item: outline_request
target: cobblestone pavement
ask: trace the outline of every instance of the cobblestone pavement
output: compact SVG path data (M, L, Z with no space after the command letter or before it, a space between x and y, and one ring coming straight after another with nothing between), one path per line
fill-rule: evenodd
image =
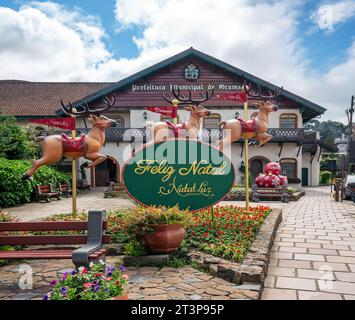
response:
M138 268L128 268L125 272L129 277L129 284L127 289L130 300L166 300L170 299L209 300L220 300L259 299L259 291L237 289L236 285L221 279L212 276L189 267L181 268L177 269L165 267L161 268L149 267L142 267ZM6 266L0 267L0 300L35 300L42 299L43 295L48 291L50 281L55 279L64 272L72 271L73 266L70 260L38 260L27 263L16 263ZM33 289L24 290L19 288L19 283L28 284L22 279L26 279L24 275L31 269L33 276ZM114 264L115 257L107 257L107 264Z
M72 197L67 198L63 198L60 200L53 200L49 203L41 202L37 203L37 202L30 203L6 209L7 212L12 215L17 217L23 221L28 221L46 217L55 214L70 213L72 209ZM77 201L77 205L78 211L86 211L96 209L98 210L103 209L107 210L112 209L128 207L134 205L133 201L128 198L104 198L103 190L107 188L96 188L89 192L78 194Z
M329 193L329 187L325 188L308 188L305 196L295 203L291 203L283 208L283 222L279 227L272 250L269 267L262 299L307 299L338 299L355 300L355 207L352 202L346 201L337 203L331 200Z

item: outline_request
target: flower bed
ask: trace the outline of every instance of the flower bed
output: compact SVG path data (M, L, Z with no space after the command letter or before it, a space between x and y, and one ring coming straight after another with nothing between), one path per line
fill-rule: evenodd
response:
M271 211L270 207L260 206L251 208L247 213L245 208L235 206L217 206L211 212L211 209L195 212L193 215L194 225L187 230L187 239L193 246L197 246L199 250L224 258L234 260L240 262L250 247L262 223Z
M216 206L213 210L213 219L211 209L197 211L192 214L192 225L188 226L186 230L186 235L184 243L184 250L194 248L214 255L219 257L236 261L241 261L249 249L258 231L264 220L272 210L268 207L262 206L252 207L248 212L242 207L229 205L231 206ZM134 230L124 231L132 218L126 217L130 209L120 209L107 212L108 229L107 232L111 235L112 243L117 243L121 244L129 242L126 246L127 251L130 255L145 255L146 251L142 249L140 244L131 242L134 234ZM54 215L45 219L50 221L57 220L65 221L73 220L72 215ZM87 213L78 213L78 220L87 220Z
M74 270L69 273L64 273L60 279L54 280L50 283L50 292L44 296L42 300L108 300L124 296L127 283L128 276L122 273L125 269L122 265L117 267L107 266L101 261L95 264L94 263L90 264L90 269L83 267L79 268L78 272Z

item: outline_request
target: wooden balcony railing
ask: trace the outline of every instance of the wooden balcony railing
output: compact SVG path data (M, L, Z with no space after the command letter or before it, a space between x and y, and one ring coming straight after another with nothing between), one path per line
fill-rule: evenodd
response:
M144 128L107 128L106 131L106 142L121 142L123 141L128 142L141 142L150 140L150 131ZM303 143L304 139L304 129L291 129L269 128L268 133L273 136L272 142L292 142ZM212 142L221 139L223 133L221 129L203 129L201 137L202 141L208 142ZM78 134L85 133L89 131L88 129L78 129Z

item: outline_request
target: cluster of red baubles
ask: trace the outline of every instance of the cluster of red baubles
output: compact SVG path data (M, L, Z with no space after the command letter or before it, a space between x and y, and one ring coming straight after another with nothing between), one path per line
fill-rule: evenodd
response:
M281 171L281 167L278 163L274 162L269 162L265 167L265 173L263 174L260 173L255 180L257 186L262 187L271 187L286 186L288 185L288 181L286 176L284 176L280 175Z

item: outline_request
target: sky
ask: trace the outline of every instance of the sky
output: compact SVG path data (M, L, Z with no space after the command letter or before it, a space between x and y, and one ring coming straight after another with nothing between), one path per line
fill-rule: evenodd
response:
M0 79L18 79L30 81L117 81L192 46L197 49L293 92L328 109L322 119L346 121L344 110L350 106L351 95L355 95L355 0L326 1L304 0L78 0L48 1L0 0Z

